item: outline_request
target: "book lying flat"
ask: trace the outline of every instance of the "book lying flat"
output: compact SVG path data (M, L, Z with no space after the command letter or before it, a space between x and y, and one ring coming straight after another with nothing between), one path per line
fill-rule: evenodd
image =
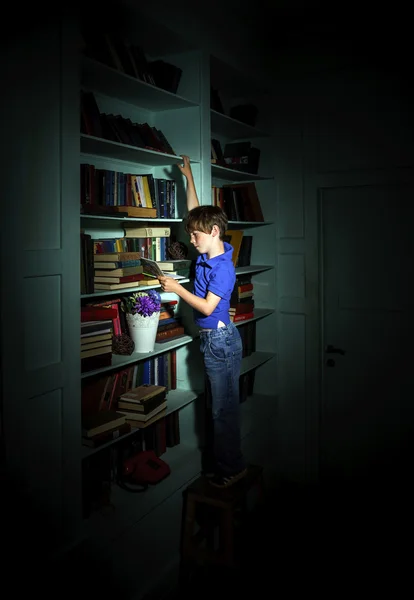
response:
M118 412L109 410L107 411L100 411L91 415L85 416L82 417L82 435L89 438L93 436L115 428L125 423L125 415Z
M137 412L130 410L122 409L117 411L122 414L130 421L135 421L139 426L139 423L144 423L151 419L156 415L162 411L167 408L167 402L166 400L163 402L152 411L150 413L146 414L142 412Z
M125 227L125 238L136 238L159 237L169 237L171 234L171 227L134 227L129 225L128 227Z
M132 429L138 428L139 429L147 428L148 427L154 423L166 417L167 413L167 409L164 409L159 412L153 416L147 421L138 421L133 419L129 419L127 415L126 418L126 423L130 424Z
M120 399L125 400L130 402L143 403L152 398L162 393L166 393L167 389L166 386L161 386L153 384L142 384L120 395Z
M189 269L192 261L189 259L170 259L172 260L157 261L159 266L161 270L170 272L171 271L175 271L179 269Z

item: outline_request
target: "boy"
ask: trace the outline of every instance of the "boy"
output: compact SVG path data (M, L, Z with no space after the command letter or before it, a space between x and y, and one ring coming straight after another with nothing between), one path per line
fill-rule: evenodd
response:
M239 381L242 353L242 342L239 332L229 318L230 297L236 281L235 270L232 261L233 247L222 240L227 227L227 216L218 206L200 206L195 187L189 158L183 155L183 165L178 165L187 180L187 205L188 213L185 227L190 236L190 241L200 254L196 262L194 289L193 293L184 288L178 281L168 277L159 278L162 291L175 293L194 309L195 323L200 327L201 349L203 355L205 371L211 390L212 415L213 419L213 439L214 473L209 480L212 485L222 488L227 487L244 477L247 471L246 464L241 452L240 428Z

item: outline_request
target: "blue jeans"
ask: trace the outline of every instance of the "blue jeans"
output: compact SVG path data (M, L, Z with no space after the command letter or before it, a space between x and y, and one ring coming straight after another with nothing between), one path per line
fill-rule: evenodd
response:
M203 354L206 375L211 394L212 438L212 451L216 470L225 475L236 474L247 466L241 451L239 382L242 354L242 341L239 333L235 325L231 323L226 326L209 331L200 331L201 344L200 349Z

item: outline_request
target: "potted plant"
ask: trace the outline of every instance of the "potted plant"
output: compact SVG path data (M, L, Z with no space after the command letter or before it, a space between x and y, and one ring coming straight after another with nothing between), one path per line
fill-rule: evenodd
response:
M144 353L153 351L159 320L161 304L161 296L156 290L152 289L147 291L137 292L123 298L121 305L122 310L126 313L126 318L130 336L135 345L135 352Z

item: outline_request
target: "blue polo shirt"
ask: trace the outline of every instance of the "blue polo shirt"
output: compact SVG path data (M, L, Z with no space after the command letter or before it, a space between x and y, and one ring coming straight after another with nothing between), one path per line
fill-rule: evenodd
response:
M194 315L195 323L201 328L216 329L219 321L221 321L226 325L230 323L229 313L230 299L236 280L235 269L232 261L233 247L224 241L224 253L208 260L207 254L201 254L197 259L195 269L194 294L199 297L206 298L208 292L210 291L220 297L221 299L214 311L210 316L206 316L194 309Z

